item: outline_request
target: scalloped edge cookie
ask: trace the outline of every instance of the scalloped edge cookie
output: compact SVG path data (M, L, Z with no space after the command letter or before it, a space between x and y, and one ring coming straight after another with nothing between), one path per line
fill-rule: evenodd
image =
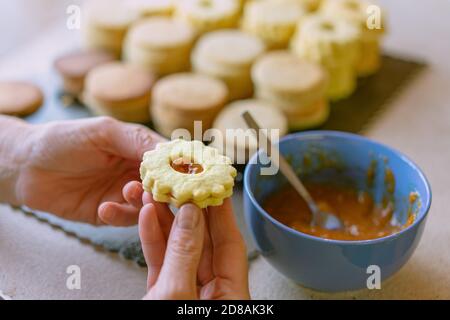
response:
M221 205L224 199L229 197L233 194L234 178L237 173L236 169L231 165L231 160L227 157L219 154L218 150L214 148L206 146L201 141L188 141L180 139L176 139L168 142L159 143L154 150L149 151L144 154L140 169L140 172L144 190L151 193L156 201L169 203L177 207L189 202L194 204L201 208L205 208L209 206L214 206ZM179 172L172 167L172 162L177 159L189 159L190 162L201 165L203 171L193 174Z

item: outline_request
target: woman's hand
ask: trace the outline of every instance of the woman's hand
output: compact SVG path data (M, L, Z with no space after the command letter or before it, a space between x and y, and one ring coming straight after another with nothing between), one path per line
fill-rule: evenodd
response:
M1 179L2 163L9 163L10 168L2 170L9 173L8 184L0 187L11 190L10 195L4 200L16 205L25 205L32 208L52 213L68 219L97 224L104 222L114 225L131 225L137 223L139 210L127 203L124 198L122 190L127 182L139 179L139 166L144 152L153 148L162 138L144 126L123 123L106 117L101 117L84 120L62 121L34 126L0 116L2 129L0 133L2 140L0 151L0 181Z
M182 206L175 218L167 205L154 201L148 193L142 193L142 188L138 182L132 182L127 187L127 192L134 192L135 196L141 193L144 205L140 211L139 222L139 232L144 254L148 267L148 292L143 299L249 299L247 258L245 244L236 224L230 199L225 199L223 206L209 207L203 211L193 204L187 204Z

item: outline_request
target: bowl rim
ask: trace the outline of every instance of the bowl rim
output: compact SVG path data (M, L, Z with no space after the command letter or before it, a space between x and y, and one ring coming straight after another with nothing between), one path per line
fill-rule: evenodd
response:
M323 238L307 234L296 230L285 225L271 216L268 212L264 210L254 196L248 185L251 162L256 163L255 158L263 151L259 150L250 158L249 163L245 169L243 183L245 192L257 209L262 214L278 227L289 233L315 241L343 245L364 245L373 244L393 240L400 237L405 233L419 225L427 216L431 207L432 197L432 193L430 183L419 166L408 157L401 152L394 149L384 144L361 135L347 132L328 130L310 130L312 131L298 132L289 134L280 139L279 143L305 136L337 137L364 142L384 148L392 152L415 169L418 173L420 178L424 181L426 191L429 195L427 203L423 207L424 213L409 226L395 233L379 238L364 240L340 240Z

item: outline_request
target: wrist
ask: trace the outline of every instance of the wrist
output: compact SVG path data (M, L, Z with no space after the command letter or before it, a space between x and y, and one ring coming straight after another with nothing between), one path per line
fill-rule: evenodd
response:
M29 137L32 126L21 120L15 118L0 116L0 204L2 202L17 206L22 204L18 196L17 187L18 178L22 169L26 162L26 155L29 154Z

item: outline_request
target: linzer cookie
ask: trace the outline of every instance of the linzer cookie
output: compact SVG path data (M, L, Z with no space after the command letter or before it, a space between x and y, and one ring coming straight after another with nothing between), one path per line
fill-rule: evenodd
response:
M253 95L253 86L250 73L251 66L258 56L264 52L265 48L264 44L259 38L242 32L238 30L221 30L209 33L200 38L192 54L192 63L193 69L197 72L212 76L221 80L227 85L229 92L229 99L233 100L247 98Z
M38 110L43 103L44 98L41 89L32 83L21 81L0 81L0 114L18 116L26 116L31 114Z
M156 129L165 136L170 137L173 131L177 129L188 129L192 136L194 133L194 121L200 121L202 126L203 131L211 127L214 119L218 112L222 109L228 98L228 92L227 88L223 82L214 78L205 75L192 73L180 73L167 76L159 80L155 85L153 90L151 111L152 115L152 119Z
M359 41L360 33L358 28L350 22L340 18L321 15L314 15L303 18L299 23L296 34L293 38L291 44L293 50L297 55L303 59L321 64L329 72L329 86L327 92L328 97L333 100L338 100L350 96L356 88L357 75L355 66L359 55Z
M149 107L150 101L151 91L154 81L154 77L149 73L137 67L119 62L111 62L99 66L90 71L86 79L86 83L82 98L83 102L96 114L101 115L108 115L123 121L145 123L150 121Z
M188 141L177 139L172 141L157 144L154 150L145 153L140 168L140 172L144 190L151 193L156 201L169 203L177 207L189 202L194 204L201 208L221 205L224 199L229 197L233 194L234 178L238 172L231 165L231 159L219 154L217 149L205 146L201 141Z
M386 29L386 14L378 6L374 7L379 10L379 16L371 21L370 17L377 11L370 10L371 5L373 7L374 3L361 0L335 0L331 1L325 1L320 11L325 15L337 17L344 19L352 23L360 29L360 53L356 63L358 75L365 76L375 73L379 68L381 64L380 49L380 41Z
M176 7L175 17L180 20L190 25L195 30L197 35L200 35L207 32L219 29L237 27L239 17L240 7L238 0L177 0Z

